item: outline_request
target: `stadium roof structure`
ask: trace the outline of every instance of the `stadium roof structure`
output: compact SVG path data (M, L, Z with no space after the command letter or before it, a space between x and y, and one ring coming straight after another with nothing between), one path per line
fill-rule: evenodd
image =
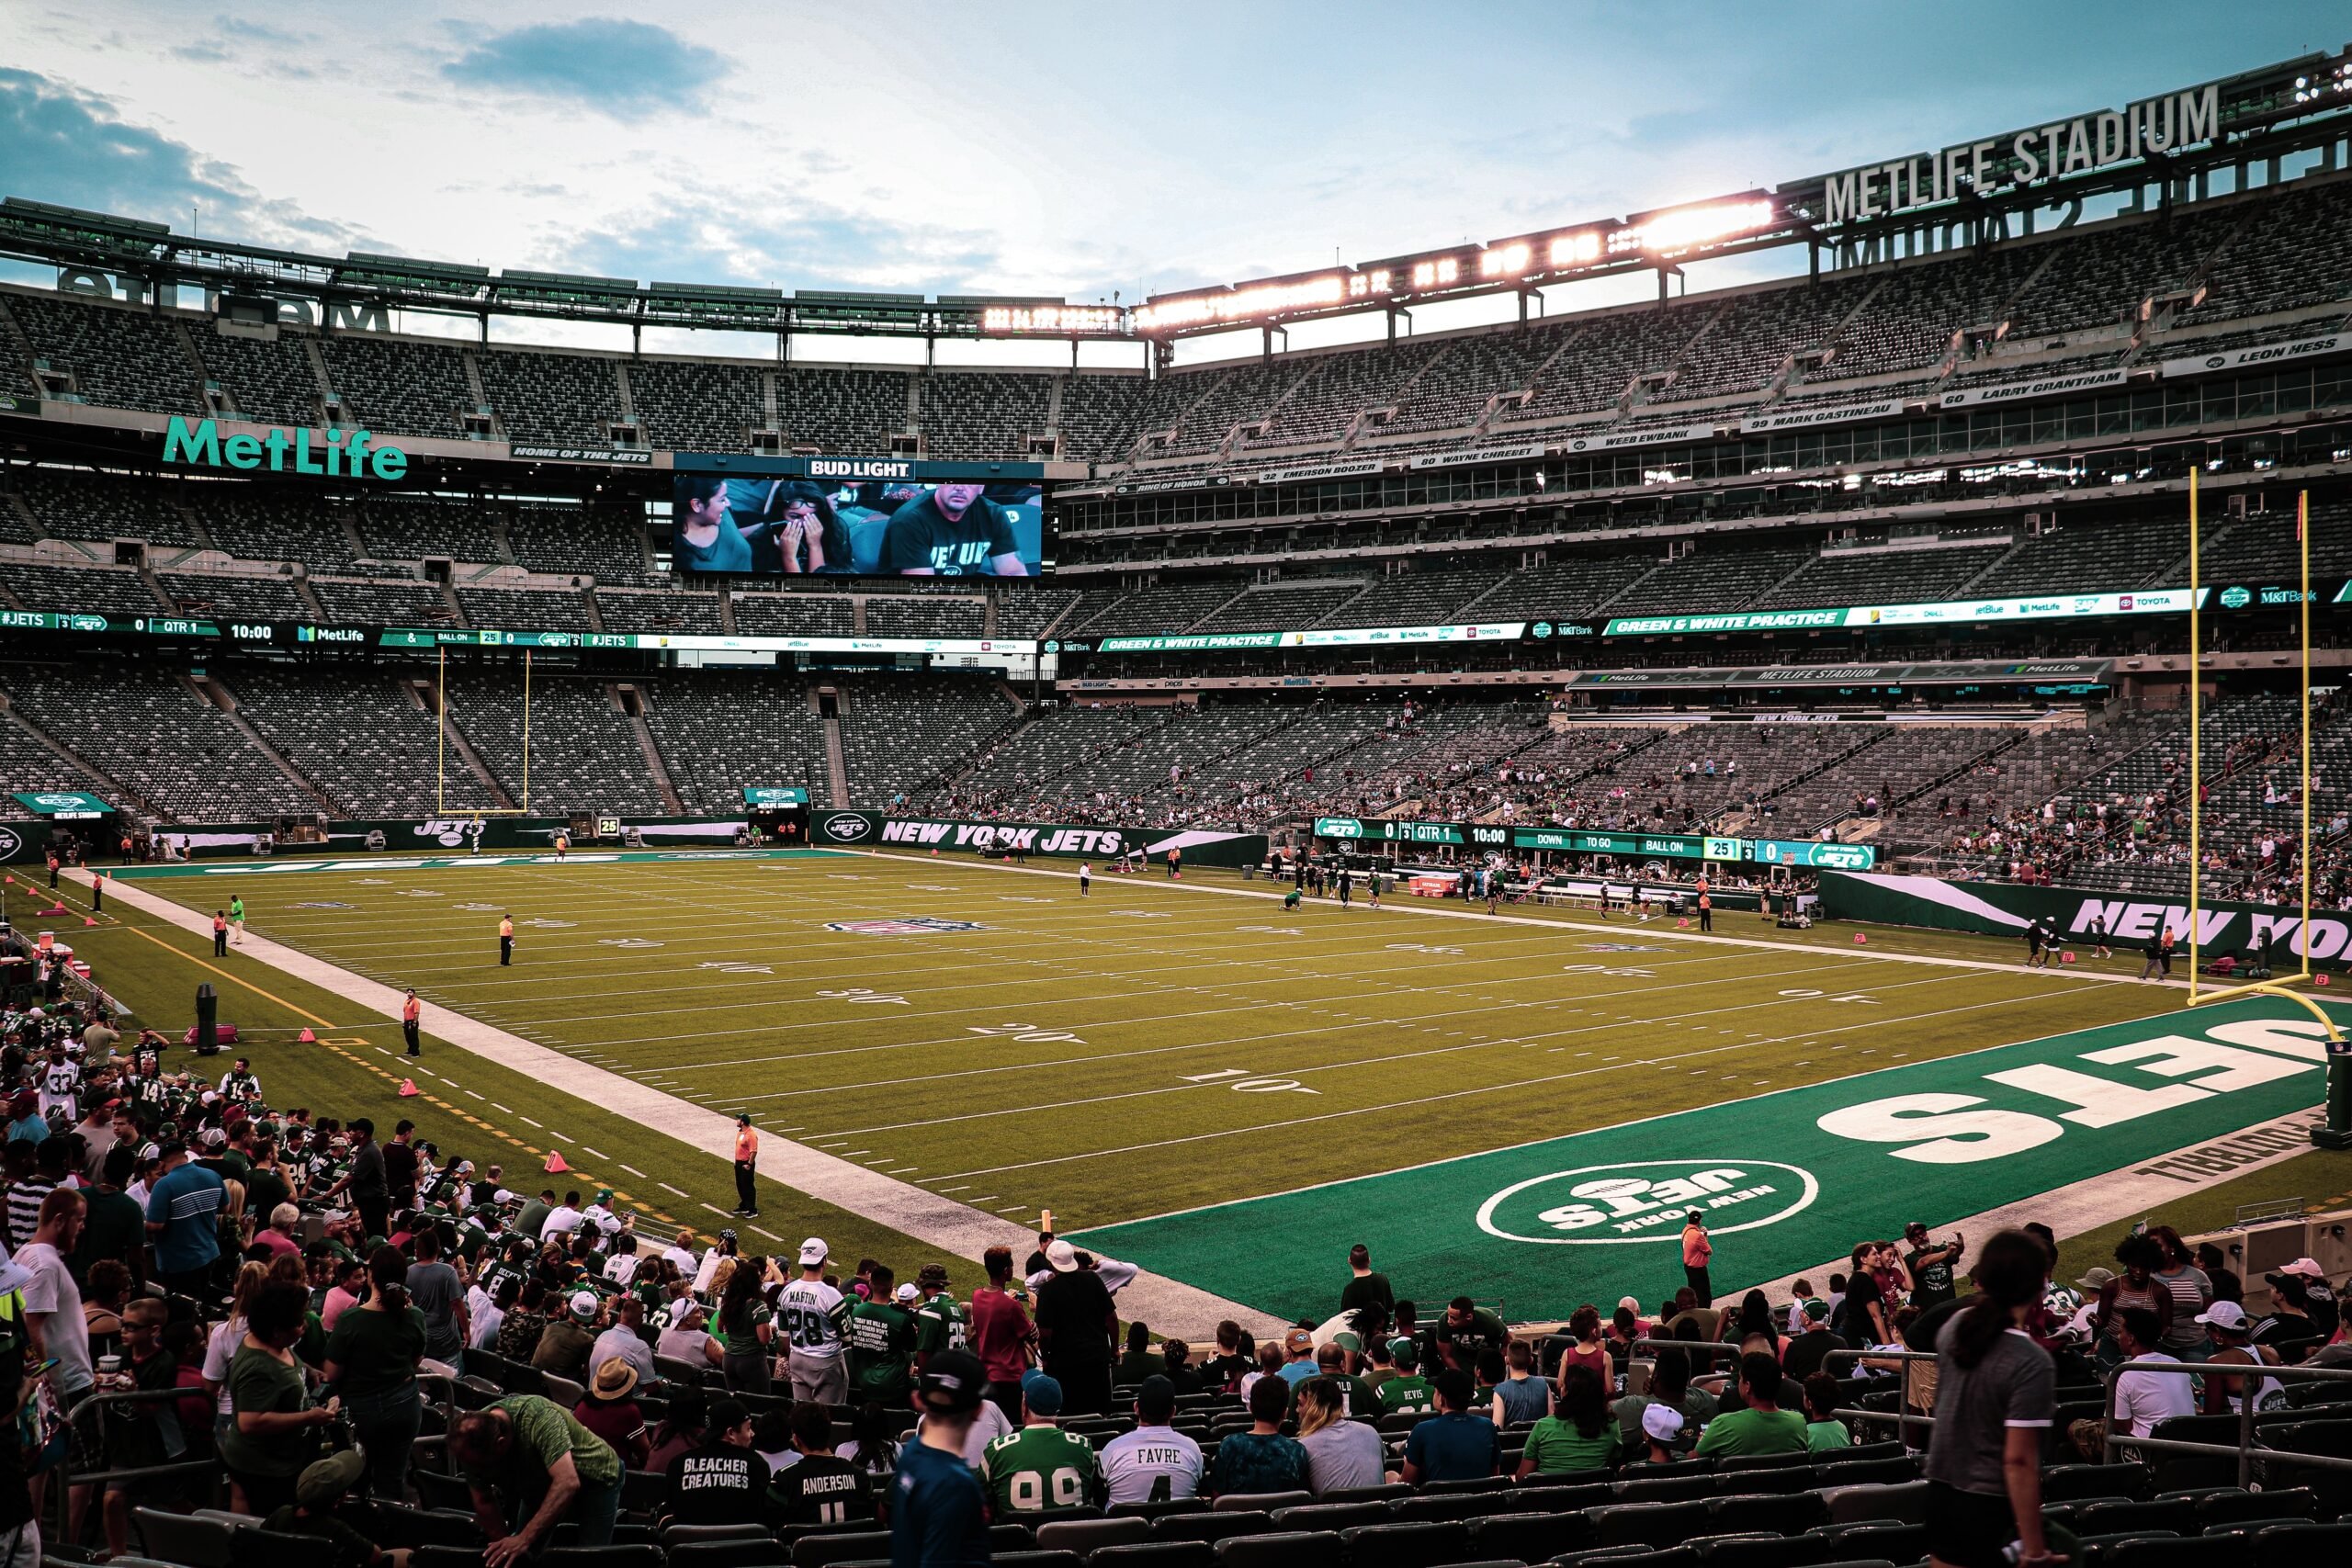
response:
M775 333L786 353L793 333L903 337L1133 342L1163 355L1175 339L1254 328L1272 337L1295 321L1385 311L1390 337L1417 304L1516 293L1522 320L1543 288L1595 276L1655 270L1662 298L1684 264L1803 243L1817 274L1825 250L1838 265L1983 243L2054 208L2071 223L2087 198L2122 195L2132 207L2193 202L2211 193L2215 173L2234 170L2233 188L2245 188L2248 170L2318 149L2338 167L2352 152L2352 49L2294 58L2111 107L2063 116L2010 131L1709 199L1427 252L1156 295L1135 306L1073 304L1065 299L797 290L656 282L473 266L361 253L337 258L176 234L166 225L13 197L0 204L0 257L57 265L63 287L74 274L110 274L148 286L192 286L232 298L303 299L332 323L337 315L394 309L478 318L519 317Z

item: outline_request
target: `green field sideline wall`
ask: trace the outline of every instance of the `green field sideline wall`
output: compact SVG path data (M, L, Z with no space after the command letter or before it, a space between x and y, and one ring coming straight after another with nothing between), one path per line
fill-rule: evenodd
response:
M1107 859L1141 851L1159 867L1171 850L1181 852L1181 863L1227 867L1259 864L1267 857L1268 840L1264 835L1216 831L914 818L853 810L829 810L811 814L811 842L816 845L926 849L951 852Z
M2068 945L2082 945L2095 918L2106 920L2111 948L2135 952L2170 925L2186 947L2188 913L2185 902L2133 895L1988 882L1954 883L1926 876L1822 872L1820 878L1821 908L1831 919L2019 937L2036 917L2046 919ZM2303 952L2301 911L2292 908L2233 902L2205 902L2200 908L2197 936L2199 953L2243 955L2252 946L2276 942L2275 963ZM2314 910L2311 927L2311 955L2315 966L2345 969L2347 942L2352 942L2352 912Z

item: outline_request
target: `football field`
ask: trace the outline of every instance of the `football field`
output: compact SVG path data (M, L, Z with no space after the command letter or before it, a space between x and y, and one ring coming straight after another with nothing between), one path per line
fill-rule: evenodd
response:
M1319 899L1285 912L1261 882L1098 876L1085 899L1065 868L1011 868L958 859L801 852L764 855L304 863L133 870L134 886L206 912L241 894L256 932L702 1108L752 1111L764 1130L1004 1220L1092 1235L1106 1251L1274 1312L1307 1310L1291 1291L1367 1235L1403 1288L1449 1292L1465 1266L1504 1282L1514 1313L1573 1306L1638 1268L1645 1299L1679 1273L1652 1215L1698 1201L1723 1211L1724 1270L1758 1279L1840 1250L1852 1238L1826 1226L1974 1215L1998 1199L1971 1160L1884 1151L1928 1139L1901 1119L2023 1094L2076 1096L2036 1155L2008 1162L2045 1189L2317 1102L2316 1063L2203 1042L2202 1077L2133 1043L2177 1027L2178 991L2132 984L2137 956L2027 973L2011 946L1926 931L1777 931L1751 915L1718 915L1715 936L1579 910L1484 910L1396 897L1381 911ZM2112 1093L2102 1102L2042 1058L2103 1050ZM1898 1089L1921 1100L1862 1127L1846 1101L1876 1103ZM497 964L495 923L511 911L519 931L514 964ZM1888 1095L1822 1087L1884 1072ZM1959 1149L1993 1135L1954 1127Z

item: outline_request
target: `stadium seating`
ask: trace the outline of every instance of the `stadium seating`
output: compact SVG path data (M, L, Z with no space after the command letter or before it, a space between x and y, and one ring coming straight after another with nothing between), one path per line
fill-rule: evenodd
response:
M520 673L467 672L449 678L449 712L478 754L513 797L542 814L616 812L660 815L668 808L650 773L629 717L605 682L540 676L532 682L527 707L529 759L527 795L524 785L525 704Z
M6 306L39 361L72 377L74 392L84 401L115 407L143 409L191 416L203 414L199 369L178 321L157 318L140 309L31 293L12 293Z
M409 676L389 671L367 679L331 670L304 670L257 665L235 670L227 681L243 716L349 817L361 819L503 807L458 755L446 751L428 683L422 697L404 687ZM451 717L462 736L462 717L453 701Z
M763 683L756 694L747 692L739 677L724 672L672 671L647 684L646 719L683 804L689 812L730 812L742 810L745 787L803 786L820 802L829 799L824 726L804 685Z
M130 804L164 822L220 820L222 801L234 801L237 819L268 818L283 812L315 817L321 804L251 745L230 718L169 673L129 664L84 663L72 666L17 664L0 672L0 683L18 713L130 793Z
M800 592L790 593L746 592L735 594L732 612L738 632L749 636L852 636L854 630L854 603L845 595Z
M616 359L603 355L537 353L499 348L477 353L484 387L500 425L510 439L522 442L596 446L607 446L621 408Z
M648 443L659 448L691 451L738 452L748 450L752 432L772 429L767 414L763 368L738 362L638 357L626 364L632 409Z
M344 333L323 335L319 344L333 390L341 398L354 423L381 434L435 436L454 439L464 434L463 414L481 407L468 374L466 351L447 344Z
M218 384L227 409L247 421L292 428L315 427L324 424L321 388L308 354L307 339L284 331L266 338L233 334L217 328L191 327L191 337L209 379Z
M854 800L886 803L930 787L989 736L1008 728L1016 712L999 689L945 676L841 682L841 740Z

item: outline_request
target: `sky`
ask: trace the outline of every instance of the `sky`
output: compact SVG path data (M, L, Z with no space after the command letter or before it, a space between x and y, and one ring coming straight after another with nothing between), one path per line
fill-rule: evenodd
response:
M690 8L277 2L267 6L10 0L0 10L0 192L168 223L176 231L337 254L349 250L656 281L1108 299L1395 255L1726 194L2097 108L2352 39L2352 11L2316 0L2207 3L1800 3L1304 4L1200 0L1186 6L714 3Z

